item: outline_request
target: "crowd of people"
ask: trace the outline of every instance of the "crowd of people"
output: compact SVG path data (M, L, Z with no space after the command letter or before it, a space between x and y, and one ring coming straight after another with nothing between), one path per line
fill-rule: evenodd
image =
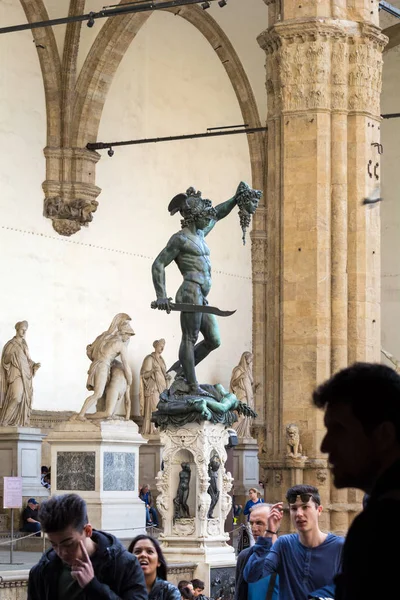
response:
M243 511L252 533L253 543L238 555L236 569L235 600L364 600L397 597L397 552L392 543L397 541L397 510L400 500L400 376L393 370L381 364L356 363L338 373L314 391L312 402L316 407L324 410L326 433L321 444L321 451L328 454L336 488L357 488L364 492L363 508L351 524L346 538L320 530L320 517L323 510L319 489L309 484L294 485L287 490L284 502L268 504L259 498L255 489L250 490L250 497ZM84 500L76 494L49 497L38 509L35 499L30 498L26 512L26 523L34 532L37 527L47 534L51 547L30 571L28 589L28 600L134 600L209 600L204 594L205 586L201 580L181 580L177 587L167 581L167 565L158 541L149 535L138 535L126 549L112 534L93 529L89 521ZM285 509L288 513L294 533L280 535L279 530ZM149 518L153 521L151 496L145 486L142 490ZM383 523L390 515L390 525Z

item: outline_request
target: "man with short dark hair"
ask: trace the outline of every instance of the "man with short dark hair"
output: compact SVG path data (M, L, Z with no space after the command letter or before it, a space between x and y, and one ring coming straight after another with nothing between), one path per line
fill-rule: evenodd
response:
M32 533L36 533L36 537L40 537L40 533L41 529L40 523L38 519L38 508L39 504L34 497L27 500L27 506L24 510L22 514L22 520L23 524L22 527L22 531Z
M148 600L143 572L136 557L125 549L119 540L110 534L100 531L94 530L88 521L86 503L81 497L75 494L67 494L60 496L54 496L42 503L38 515L43 531L47 533L52 548L44 554L38 564L30 570L28 586L28 600Z
M339 570L344 539L331 533L323 533L319 527L319 519L322 509L320 496L317 488L310 485L296 485L289 489L286 494L292 524L297 530L296 534L281 535L273 544L273 539L277 532L282 517L283 503L277 503L272 507L266 531L264 537L260 536L253 548L253 552L244 568L244 579L249 583L255 582L268 575L277 572L279 576L279 600L307 600L315 590L333 582L334 577Z
M321 445L321 451L328 453L336 488L358 488L369 496L364 496L364 509L353 521L349 529L344 547L341 573L336 579L336 600L353 600L385 598L397 598L399 594L398 571L398 556L392 545L400 538L400 526L398 516L400 508L400 376L392 369L382 364L357 363L337 373L314 392L313 401L315 406L324 409L326 433ZM383 525L389 521L391 526Z
M191 582L193 586L193 594L196 598L203 595L203 590L204 592L205 585L203 581L199 579L193 579Z
M193 584L188 580L180 580L177 586L179 591L181 595L181 600L193 600L194 596L193 590Z

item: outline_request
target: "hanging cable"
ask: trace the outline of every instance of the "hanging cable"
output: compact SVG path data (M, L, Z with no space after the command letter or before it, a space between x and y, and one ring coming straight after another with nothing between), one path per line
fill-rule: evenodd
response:
M0 28L0 34L8 33L25 30L48 27L55 25L66 24L76 22L82 22L86 21L88 27L93 27L97 19L140 12L160 10L189 5L204 4L204 0L169 0L162 2L145 1L143 2L136 2L114 5L105 7L99 12L92 12L82 15L70 16L47 20ZM210 3L217 2L221 8L226 5L227 0L209 0L207 7L201 6L205 9L210 7Z

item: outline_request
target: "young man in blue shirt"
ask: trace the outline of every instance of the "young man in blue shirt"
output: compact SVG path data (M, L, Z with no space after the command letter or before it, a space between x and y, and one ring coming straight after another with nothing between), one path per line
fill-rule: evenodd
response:
M279 600L307 600L314 590L332 583L335 575L339 571L344 538L328 533L323 533L319 527L319 517L322 511L320 496L317 487L306 485L296 485L288 490L286 497L289 507L291 521L298 533L279 536L273 545L273 540L278 530L282 515L282 502L272 506L265 537L259 537L252 549L252 553L244 570L244 579L249 583L255 582L262 578L275 572L279 574Z

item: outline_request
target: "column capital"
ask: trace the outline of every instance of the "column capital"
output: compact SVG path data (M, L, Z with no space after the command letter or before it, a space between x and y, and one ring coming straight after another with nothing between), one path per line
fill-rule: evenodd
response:
M371 24L324 18L306 18L288 22L278 22L258 36L258 42L267 54L267 76L266 85L268 96L268 113L270 119L282 114L319 110L323 111L337 110L352 112L362 112L374 118L380 118L379 104L381 88L382 52L387 40L378 27Z

